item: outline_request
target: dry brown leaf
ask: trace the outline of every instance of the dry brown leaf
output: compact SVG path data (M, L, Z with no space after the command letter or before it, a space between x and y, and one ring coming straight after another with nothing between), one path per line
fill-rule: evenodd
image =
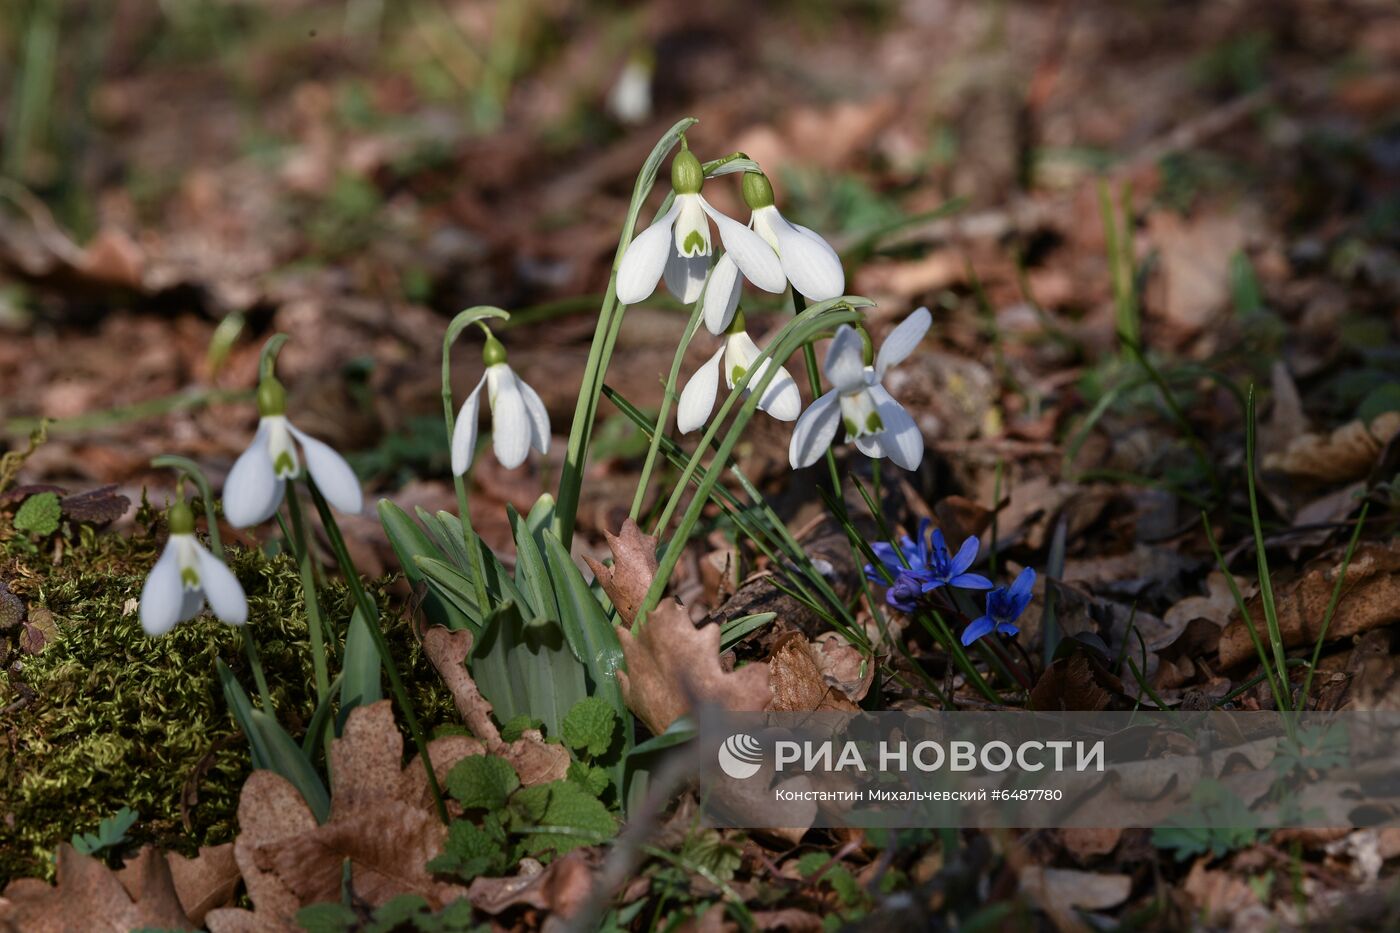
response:
M795 712L819 710L854 711L860 709L842 693L830 686L823 675L812 647L801 633L791 633L780 640L769 660L769 687L772 697L769 709L782 712Z
M758 911L753 914L754 924L761 930L782 930L791 933L820 933L825 927L820 915L796 908L785 908L771 911Z
M629 518L624 523L619 535L604 532L614 557L611 567L587 556L583 558L627 625L633 622L657 571L658 563L656 556L658 541L656 537L644 534L634 520Z
M244 785L239 806L240 832L233 850L256 911L212 910L206 919L212 931L292 928L296 911L310 904L338 900L342 885L342 865L348 859L356 896L377 905L405 892L423 895L436 909L464 894L465 888L436 881L426 870L426 863L441 851L447 831L430 804L425 807L414 770L422 772L421 759L401 768L403 740L394 723L390 700L355 709L346 723L344 735L332 744L331 755L336 782L328 820L320 826L292 784L272 772L255 771ZM442 767L451 767L443 754Z
M1168 321L1184 335L1195 334L1204 328L1230 301L1230 260L1245 244L1247 225L1239 212L1221 213L1203 213L1198 217L1187 218L1170 211L1153 211L1148 213L1148 234L1159 250L1163 291L1162 308Z
M533 858L523 858L514 877L498 878L479 877L473 880L468 891L468 896L474 906L489 914L496 915L514 906L527 905L560 917L569 917L585 904L591 893L593 882L593 871L583 851L574 851L554 861L546 867Z
M1062 931L1087 931L1091 928L1077 916L1076 910L1105 910L1115 907L1125 901L1131 892L1132 881L1130 876L1121 874L1104 874L1065 869L1045 868L1034 864L1022 868L1019 878L1020 890L1049 915L1057 928Z
M1293 476L1325 482L1347 482L1363 478L1373 469L1382 450L1400 431L1400 412L1390 411L1376 416L1368 425L1359 420L1340 426L1328 434L1304 434L1293 439L1283 453L1266 456L1263 462L1263 470L1280 472Z
M1345 638L1400 620L1400 549L1370 543L1359 546L1347 571L1340 598L1327 636L1329 640ZM1341 567L1341 560L1326 569L1313 569L1275 597L1280 630L1286 647L1314 643L1318 635ZM1227 668L1256 656L1246 623L1236 616L1223 633L1219 647L1221 665ZM1256 596L1247 603L1251 617L1262 638L1267 630L1261 597Z
M0 928L31 933L68 933L79 930L89 933L123 933L138 928L195 929L182 908L167 862L153 847L146 847L118 874L93 857L78 852L67 844L60 844L57 857L57 876L55 886L38 879L22 879L11 882L0 897Z
M234 854L234 843L227 843L217 846L200 847L196 858L187 858L177 853L167 853L166 857L179 901L192 923L202 925L206 915L212 910L232 903L241 877Z
M1228 924L1239 915L1247 911L1262 910L1262 906L1252 888L1240 878L1226 871L1210 870L1206 868L1206 859L1202 858L1195 863L1181 888L1195 903L1203 921L1210 926Z
M755 663L731 672L723 670L719 656L721 629L715 623L695 627L683 605L669 598L649 613L636 636L625 626L616 627L627 669L617 674L625 702L654 735L660 735L695 702L715 703L730 711L762 711L772 698L769 689L769 666L765 663Z
M1203 596L1191 596L1180 600L1167 610L1163 618L1166 630L1180 634L1194 620L1203 619L1223 628L1227 625L1236 607L1232 591L1224 575L1218 571L1212 571L1207 578L1207 594ZM1236 584L1246 598L1253 595L1250 585L1245 581L1237 579ZM1168 647L1166 645L1148 647Z
M452 631L436 625L425 633L423 641L425 652L453 696L454 704L469 728L488 752L504 757L512 764L523 784L530 785L561 779L566 775L570 760L568 752L562 745L546 743L540 730L525 730L520 738L510 743L504 742L492 717L493 708L481 693L465 667L465 661L471 650L472 636L467 630Z
M820 648L816 653L817 662L827 683L842 691L850 701L858 703L866 696L873 682L877 666L871 659L837 633L829 633L819 639Z
M1112 691L1121 692L1122 686L1109 673L1095 666L1085 654L1077 653L1067 658L1058 658L1044 671L1031 692L1028 707L1035 710L1099 711L1108 707L1112 699Z
M1117 846L1122 834L1121 828L1070 827L1059 830L1060 841L1064 847L1078 863L1083 864L1095 858L1112 852Z

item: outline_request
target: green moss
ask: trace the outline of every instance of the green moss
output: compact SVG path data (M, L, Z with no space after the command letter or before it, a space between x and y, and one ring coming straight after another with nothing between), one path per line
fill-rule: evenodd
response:
M21 655L0 680L0 711L0 739L6 746L0 754L0 887L11 877L48 875L54 846L126 805L140 815L130 838L191 854L197 846L232 839L239 788L250 767L246 744L226 708L215 673L215 658L223 658L252 694L241 630L204 615L155 640L144 636L134 609L145 574L156 558L161 539L148 533L128 539L113 535L100 536L90 549L70 550L59 567L12 564L5 574L17 596L54 613L61 636L36 657ZM288 557L268 558L256 550L232 552L231 565L248 592L252 631L268 676L278 717L292 734L299 737L314 708L311 667L297 567ZM374 587L376 600L391 609L386 630L426 725L457 721L448 696L419 650L408 621L396 614L381 585ZM339 584L325 588L321 597L328 619L348 619L348 592Z

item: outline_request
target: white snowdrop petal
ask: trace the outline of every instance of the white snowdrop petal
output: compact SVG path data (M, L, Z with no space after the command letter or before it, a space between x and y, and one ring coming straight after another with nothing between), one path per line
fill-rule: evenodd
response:
M455 420L451 445L451 465L454 476L464 475L469 468L474 456L478 429L480 394L487 379L484 375L462 405Z
M781 421L795 421L801 412L801 394L796 383L786 369L780 366L759 402L759 408L775 419ZM755 387L773 361L767 359L751 381Z
M228 567L202 546L196 545L197 560L204 594L216 616L226 623L241 624L247 622L248 608L245 593L236 577Z
M683 433L694 431L705 424L713 410L717 394L721 363L725 348L721 347L691 378L683 389L677 405L677 427Z
M198 616L204 607L205 602L203 590L198 589L184 590L180 609L179 622L187 621Z
M740 298L741 282L738 266L727 251L719 258L710 274L705 288L703 313L706 327L712 334L722 335L732 321Z
M789 223L779 214L771 219L772 230L779 244L779 253L783 273L797 291L811 301L822 301L838 297L843 294L845 285L844 273L838 254L824 239L808 228Z
M852 439L858 450L864 455L873 459L880 459L885 457L886 453L881 442L882 433L863 435Z
M840 325L828 350L824 368L825 375L835 389L842 392L851 392L865 385L864 362L864 346L860 336L856 330L848 325Z
M176 550L168 541L164 550L144 582L139 603L139 615L142 626L147 635L156 636L165 634L179 622L184 593L181 582Z
M790 443L790 463L794 469L800 469L811 465L830 447L840 423L839 395L835 390L820 397L798 418Z
M647 298L653 293L666 265L668 257L674 250L672 244L672 230L680 206L674 203L671 208L631 242L624 254L618 269L616 281L616 293L619 301L626 305L634 304Z
M668 290L680 301L685 304L692 304L700 297L710 265L710 256L706 253L687 258L673 251L667 259L664 270L664 277Z
M522 395L531 426L531 445L542 454L548 454L551 436L550 422L547 410L538 394L522 379L517 376L516 381Z
M927 307L921 307L912 313L890 333L878 352L875 365L877 376L882 378L887 370L907 358L917 347L931 326L931 315Z
M252 443L238 458L226 478L223 491L223 507L225 517L233 527L243 528L258 524L270 517L281 503L284 484L275 476L269 446L270 427L266 421L261 421Z
M879 444L887 457L898 466L909 471L916 470L920 464L924 450L924 440L921 432L911 415L882 386L873 386L870 392L876 397L877 407L884 429L878 433Z
M489 370L492 418L493 446L497 459L507 470L519 467L526 459L530 450L532 430L524 398L513 371L505 364L498 364Z
M358 478L345 458L328 445L289 424L289 429L302 447L308 473L328 503L346 515L359 515L363 510L363 498L362 489Z
M716 210L701 198L701 203L705 211L716 224L724 247L748 280L761 289L774 293L782 292L786 285L782 265L771 247L753 230Z

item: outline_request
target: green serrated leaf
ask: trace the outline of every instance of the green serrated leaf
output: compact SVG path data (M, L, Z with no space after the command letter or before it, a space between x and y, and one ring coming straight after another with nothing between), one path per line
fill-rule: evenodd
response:
M568 779L578 784L594 796L601 798L611 785L611 780L607 770L598 766L576 761L570 763L567 773Z
M13 519L13 527L18 531L40 536L48 536L57 531L61 517L61 505L57 494L53 492L43 492L28 497L16 512Z
M514 717L503 725L500 731L501 737L506 742L513 742L521 738L526 730L535 729L542 730L544 725L543 721L526 713L522 713Z
M313 905L300 909L296 915L296 922L306 933L341 933L355 929L358 923L358 918L352 909L340 903L323 903Z
M477 755L467 757L454 766L447 776L445 789L467 809L498 810L505 806L507 800L520 785L516 772L506 759L493 755Z
M559 855L580 847L598 844L612 837L617 831L617 823L606 807L593 795L573 781L564 780L520 789L511 799L512 830L523 835L520 847L522 853L536 856L549 853Z
M619 722L617 715L609 703L601 698L589 696L582 699L567 714L561 726L561 736L566 745L574 749L587 752L589 756L596 758L605 754L613 742Z
M503 873L509 866L504 834L498 821L488 821L481 827L464 818L451 823L443 853L429 862L427 868L433 872L451 874L464 881L469 881L479 875L494 875Z

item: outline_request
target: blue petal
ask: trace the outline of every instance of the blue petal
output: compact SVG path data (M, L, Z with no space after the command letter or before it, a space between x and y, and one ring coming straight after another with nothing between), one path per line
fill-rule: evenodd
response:
M978 639L992 632L994 628L994 623L990 618L983 616L969 624L961 636L961 642L964 646L968 646Z
M1031 595L1037 574L1032 567L1025 567L1009 588L1008 593L1014 599L1018 600L1024 597L1028 600Z
M970 535L963 543L956 555L951 560L950 575L955 576L964 572L975 563L980 546L978 539Z
M930 592L944 585L947 581L935 578L930 580L923 585L922 590L924 592Z
M931 538L931 555L930 564L938 555L945 555L948 553L945 540L941 529L934 529Z
M954 587L977 590L991 590L994 585L989 579L978 574L960 573L950 578L947 582Z
M1019 634L1019 630L1017 626L1008 622L1001 622L997 624L997 630L1000 634L1011 637L1014 637Z

